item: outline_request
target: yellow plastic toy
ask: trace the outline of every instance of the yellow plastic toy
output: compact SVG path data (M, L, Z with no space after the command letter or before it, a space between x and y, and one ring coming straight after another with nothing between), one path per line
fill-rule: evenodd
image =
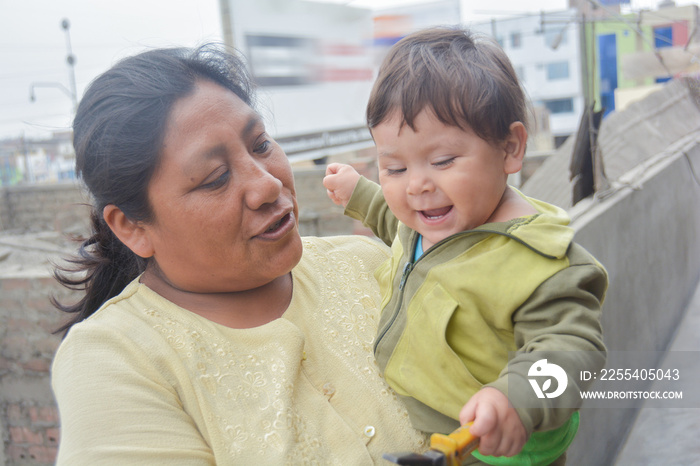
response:
M432 434L430 440L430 449L423 454L411 453L385 454L382 456L388 460L399 465L438 466L460 466L463 460L467 458L479 445L479 439L469 432L472 422L460 427L448 435L436 433Z

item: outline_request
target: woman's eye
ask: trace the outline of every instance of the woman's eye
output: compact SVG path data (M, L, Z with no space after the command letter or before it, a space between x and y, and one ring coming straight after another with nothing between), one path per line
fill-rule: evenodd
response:
M230 177L230 172L231 171L227 170L212 181L202 184L199 188L206 189L216 189L221 187L226 184L226 183Z
M267 152L270 148L271 144L269 140L266 139L261 142L255 146L254 151L255 153L262 154Z

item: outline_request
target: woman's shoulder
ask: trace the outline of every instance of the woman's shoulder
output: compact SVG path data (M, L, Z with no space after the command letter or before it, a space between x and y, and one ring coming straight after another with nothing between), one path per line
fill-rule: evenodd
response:
M140 284L138 278L126 286L121 293L104 303L96 312L86 319L73 325L66 335L57 352L57 358L68 348L88 349L94 346L103 347L107 344L128 347L139 341L144 342L153 342L154 332L158 333L148 321L148 314L155 311L151 309L161 308L164 303L154 303L148 293L146 287Z

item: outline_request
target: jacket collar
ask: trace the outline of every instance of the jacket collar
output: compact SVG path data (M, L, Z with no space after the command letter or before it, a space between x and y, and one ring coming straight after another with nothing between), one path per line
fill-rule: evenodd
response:
M559 259L564 257L574 237L574 230L569 225L570 219L566 211L556 206L526 196L513 189L536 209L538 213L525 217L513 219L507 222L489 223L480 226L474 229L458 233L443 241L461 236L481 233L486 234L496 234L509 237L522 244L541 255L546 257ZM402 225L404 231L401 242L410 248L414 243L416 233Z
M516 191L536 209L539 213L526 217L513 219L507 222L484 224L473 231L488 231L510 237L523 244L543 256L558 258L564 257L574 237L574 230L569 225L570 219L566 211L558 207L523 195Z

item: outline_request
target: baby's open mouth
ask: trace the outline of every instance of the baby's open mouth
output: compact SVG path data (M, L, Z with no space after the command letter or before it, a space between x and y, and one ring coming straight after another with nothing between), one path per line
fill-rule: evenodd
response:
M419 211L423 216L430 220L436 220L441 218L451 211L452 206L441 207L443 208Z

